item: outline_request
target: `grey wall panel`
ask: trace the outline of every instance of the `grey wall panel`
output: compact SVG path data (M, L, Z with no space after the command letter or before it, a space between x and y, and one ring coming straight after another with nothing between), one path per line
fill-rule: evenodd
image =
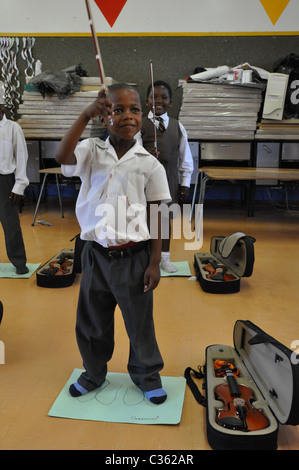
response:
M170 113L174 118L178 116L181 97L181 90L177 89L178 80L183 79L192 74L196 66L213 67L225 64L231 66L244 62L272 71L274 62L292 52L299 54L299 36L263 36L243 37L239 36L207 37L182 36L168 37L126 37L99 37L99 41L106 75L111 76L118 81L137 83L142 99L145 114L147 110L145 105L146 91L150 81L149 62L152 58L154 70L154 78L168 81L174 90L173 103ZM43 70L60 70L75 64L81 63L90 76L98 76L98 72L93 45L92 37L36 37L33 53L34 58L42 60ZM18 63L21 72L20 77L22 81L25 63L20 56Z

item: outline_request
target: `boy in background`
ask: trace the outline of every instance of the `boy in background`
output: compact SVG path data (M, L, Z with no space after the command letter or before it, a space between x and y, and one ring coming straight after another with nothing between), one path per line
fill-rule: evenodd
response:
M6 249L7 255L11 263L15 266L17 274L22 275L28 273L28 269L26 265L26 255L20 222L19 211L19 203L29 182L26 173L28 154L27 148L23 132L19 124L7 119L5 113L5 105L4 84L0 81L0 219L4 232Z
M188 142L187 132L180 122L168 116L168 110L171 105L172 97L172 91L170 85L163 81L158 80L154 82L154 101L153 103L152 88L150 85L147 91L147 104L150 109L148 116L143 118L141 134L142 144L150 153L154 147L154 131L153 124L157 129L157 135L158 159L164 167L166 171L172 202L170 203L183 203L188 196L189 189L191 182L191 177L193 170L193 160L190 148ZM170 243L171 231L170 220L166 220L169 227L167 232L170 236L166 237L163 231L161 262L161 267L169 273L176 272L177 268L170 262ZM156 116L152 116L154 108Z

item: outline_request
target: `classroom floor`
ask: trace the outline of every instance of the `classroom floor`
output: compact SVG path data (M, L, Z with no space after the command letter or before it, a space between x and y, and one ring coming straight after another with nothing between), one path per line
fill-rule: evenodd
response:
M178 425L142 425L86 421L49 417L48 412L74 368L82 368L81 358L78 352L74 332L76 307L80 275L72 286L64 289L50 289L37 287L35 274L28 279L0 279L0 298L4 306L4 316L0 328L0 339L5 343L5 364L0 365L0 450L61 450L210 450L205 433L205 409L196 402L187 386L186 390L181 421ZM210 239L212 235L227 235L236 231L242 231L256 238L254 271L252 277L242 279L240 292L228 295L207 294L202 291L198 282L185 277L162 278L155 294L155 317L157 337L165 363L162 375L176 377L183 376L186 366L196 367L204 364L205 347L215 343L233 345L232 330L237 319L250 320L288 347L295 340L299 340L298 314L299 296L298 282L299 274L298 228L299 215L277 210L271 206L256 205L254 218L247 218L245 207L207 203L204 212L204 240L202 251L209 251ZM63 249L75 246L70 241L79 231L74 212L74 201L64 201L65 217L61 218L57 200L49 200L41 204L37 219L51 222L53 226L31 225L35 205L27 200L20 218L29 262L42 264ZM109 365L110 372L127 372L128 342L119 310L116 310L116 338L114 355ZM279 426L278 450L299 449L299 426ZM183 251L184 240L173 240L171 249L173 261L188 261L193 274L194 251ZM2 228L0 234L0 262L7 262Z

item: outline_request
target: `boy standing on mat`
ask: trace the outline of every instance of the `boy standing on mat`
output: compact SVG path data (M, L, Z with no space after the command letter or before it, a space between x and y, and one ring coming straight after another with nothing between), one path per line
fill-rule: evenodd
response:
M107 363L112 356L114 345L114 311L117 304L122 312L127 333L130 340L128 371L132 380L151 402L159 404L166 400L167 395L162 386L159 372L164 364L156 341L153 317L153 289L158 285L160 277L159 265L161 252L160 226L156 238L150 236L150 205L170 200L166 175L162 165L137 142L134 137L141 127L142 115L140 97L134 88L124 84L109 86L109 99L102 90L95 101L79 117L64 137L56 150L56 159L62 166L62 173L67 176L79 176L82 182L76 206L76 213L81 229L81 238L86 240L82 255L82 275L77 312L76 335L85 370L74 384L70 386L71 396L79 396L102 385L107 373ZM86 139L77 145L81 135L88 122L98 116L104 119L110 135L106 141L95 138Z
M0 220L3 228L7 255L11 263L15 266L17 274L24 275L29 271L26 265L26 254L20 222L19 211L19 202L23 195L25 190L29 183L26 173L28 154L27 148L23 132L19 124L6 118L5 111L4 83L0 81Z
M143 118L141 134L142 144L150 153L154 147L154 131L153 122L157 129L158 157L160 162L164 167L166 172L172 200L171 204L184 202L188 195L193 169L193 160L190 148L188 142L187 132L181 123L168 115L168 110L171 104L172 96L172 90L169 84L163 81L158 80L154 82L154 100L151 86L148 87L147 94L147 103L150 109L148 116ZM176 267L170 260L170 245L171 227L169 219L164 221L169 227L165 231L169 236L163 235L162 245L161 266L166 272L173 273L177 271ZM153 114L152 109L155 109L155 117Z

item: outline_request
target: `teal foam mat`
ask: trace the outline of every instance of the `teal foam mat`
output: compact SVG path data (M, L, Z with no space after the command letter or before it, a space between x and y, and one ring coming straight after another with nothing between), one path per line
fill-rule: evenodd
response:
M120 373L108 373L106 380L102 386L95 390L77 398L72 397L69 392L69 386L76 381L83 371L79 369L75 369L55 401L48 414L52 417L68 418L73 419L125 423L144 424L178 424L181 419L185 390L186 381L184 377L161 377L162 385L168 396L166 401L160 405L156 405L149 402L146 398L143 392L138 389L131 380L128 374Z
M19 278L26 279L30 278L40 265L42 263L26 263L26 265L29 271L28 273L22 275L18 275L16 272L16 268L10 263L0 263L0 278Z

